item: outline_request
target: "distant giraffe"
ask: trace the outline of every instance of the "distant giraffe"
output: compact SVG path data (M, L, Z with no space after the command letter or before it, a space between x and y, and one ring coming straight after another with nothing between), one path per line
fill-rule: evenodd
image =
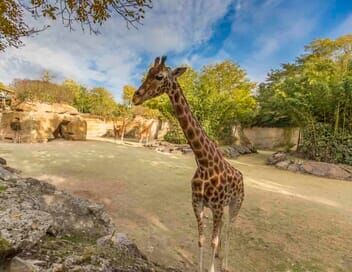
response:
M149 122L151 123L145 122L147 123L141 123L141 126L139 132L139 143L142 143L143 141L143 139L145 139L145 143L148 144L151 132L151 129L153 125L153 121Z
M120 137L120 139L123 143L124 139L124 136L126 131L127 123L125 119L123 119L121 124L118 125L116 122L114 122L113 127L114 137L116 142L117 137Z
M192 180L192 204L198 224L199 238L199 271L203 272L203 245L205 240L203 219L204 215L204 207L210 208L213 215L213 222L211 263L209 272L215 272L215 256L217 252L220 241L220 235L223 223L224 207L229 206L229 220L225 234L225 254L223 271L228 271L229 229L230 223L234 222L242 204L244 197L244 189L242 173L229 164L224 158L221 152L216 145L207 135L197 120L192 113L180 86L176 79L185 72L186 68L177 68L173 70L165 65L166 57L158 58L155 59L154 64L149 70L143 83L135 93L133 99L134 105L139 105L150 99L166 93L169 97L173 107L175 114L188 141L194 153L198 167Z

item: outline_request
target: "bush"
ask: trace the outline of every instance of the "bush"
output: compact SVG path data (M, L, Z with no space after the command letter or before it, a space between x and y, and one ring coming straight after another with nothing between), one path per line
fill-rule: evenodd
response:
M334 163L342 163L352 165L352 134L340 130L334 133L334 129L330 126L322 123L318 123L313 126L310 126L303 129L303 140L298 150L303 153L307 158L319 161Z
M171 124L170 129L166 134L164 137L164 140L171 143L178 144L186 144L187 142L187 141L181 129L178 125L179 124Z
M12 87L16 90L16 95L19 101L35 101L49 103L66 103L72 105L74 98L74 93L69 89L64 86L49 82L45 81L37 80L29 80L26 79L22 80L15 80Z

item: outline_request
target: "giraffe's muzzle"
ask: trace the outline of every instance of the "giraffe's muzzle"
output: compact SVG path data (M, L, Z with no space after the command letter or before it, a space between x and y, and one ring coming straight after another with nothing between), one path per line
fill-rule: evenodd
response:
M138 94L135 94L132 99L132 103L135 105L141 105L143 103L143 99L142 97L137 95Z

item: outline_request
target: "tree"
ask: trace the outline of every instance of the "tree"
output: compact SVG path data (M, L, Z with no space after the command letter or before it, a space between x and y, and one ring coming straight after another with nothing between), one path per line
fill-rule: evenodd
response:
M91 109L90 108L91 106L89 96L89 92L86 87L83 86L73 80L66 79L62 84L63 85L65 89L69 90L73 95L73 106L80 112L85 113L89 113Z
M48 70L44 70L41 77L41 80L45 82L51 82L55 77L53 73Z
M265 83L260 85L257 98L259 102L260 107L258 123L264 125L295 126L303 126L318 122L326 123L331 125L336 132L339 129L352 131L352 95L351 91L352 67L352 35L346 35L335 40L327 39L320 39L314 41L306 47L306 54L298 58L295 63L282 65L281 69L275 70L270 72Z
M65 88L64 86L40 80L34 80L22 79L24 80L17 79L11 84L16 92L16 96L19 101L30 101L52 103L66 103L72 105L74 98L74 94L70 90Z
M48 28L50 26L46 25L41 28L37 29L27 24L25 19L26 12L36 19L43 17L54 21L60 18L65 26L72 30L75 24L79 24L82 29L88 28L91 33L98 33L97 27L103 24L115 14L121 17L126 21L127 27L136 27L144 18L145 10L152 8L152 0L116 0L98 1L82 0L78 1L72 0L31 0L27 1L15 0L2 0L0 3L0 51L4 50L8 47L18 47L22 45L21 38L35 34Z
M134 94L136 90L136 88L130 85L125 85L123 88L123 92L122 97L124 105L128 106L128 107L132 106L132 99Z
M261 125L300 126L303 130L303 142L299 148L308 158L331 162L347 163L352 164L352 35L345 35L334 40L328 39L319 39L312 42L306 47L306 53L298 58L294 63L282 65L280 69L271 71L265 83L261 84L258 95L258 100L260 107L256 120L257 124Z
M230 61L225 61L218 64L205 66L201 72L199 82L200 87L196 97L198 101L194 105L196 112L201 112L199 118L211 136L220 141L231 141L232 129L237 122L243 125L249 124L254 115L256 108L256 102L252 94L255 84L248 79L245 71L236 64Z
M106 117L111 117L113 116L116 109L117 105L112 95L109 91L104 88L100 87L96 88L93 88L89 93L89 95L90 113L101 116Z

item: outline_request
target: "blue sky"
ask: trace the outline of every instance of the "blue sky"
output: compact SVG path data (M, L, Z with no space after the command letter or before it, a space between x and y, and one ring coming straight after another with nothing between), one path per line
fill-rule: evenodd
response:
M122 86L126 84L138 85L142 74L156 55L168 54L168 63L172 66L187 64L199 70L204 65L219 62L225 59L233 60L246 70L250 79L259 82L264 80L268 71L273 68L278 68L281 63L292 62L300 54L304 53L304 45L317 38L335 38L344 34L352 33L352 1L347 0L196 0L154 0L154 8L147 13L144 25L137 30L127 30L123 21L116 16L101 28L101 34L97 36L81 32L79 28L71 33L59 23L55 23L49 30L25 40L26 46L19 49L9 49L0 54L0 81L9 83L15 78L38 78L44 69L52 71L56 76L57 82L67 78L73 79L89 87L104 86L113 92L116 98L120 99Z

